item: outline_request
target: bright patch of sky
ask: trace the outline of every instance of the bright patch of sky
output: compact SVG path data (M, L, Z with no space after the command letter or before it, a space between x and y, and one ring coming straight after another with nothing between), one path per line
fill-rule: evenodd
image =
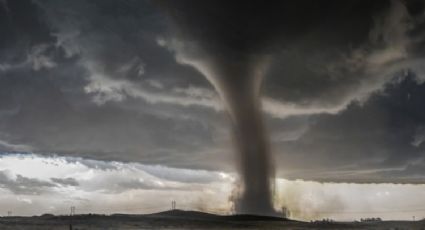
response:
M165 166L115 162L97 161L80 158L62 157L53 156L49 157L32 154L3 154L0 159L0 215L6 215L9 210L16 215L40 215L44 213L68 214L70 206L77 206L77 213L150 213L170 209L172 200L176 200L178 209L205 211L222 214L232 213L232 203L230 198L236 184L236 174L214 171L170 168ZM425 185L373 184L321 183L297 180L293 181L280 178L276 180L275 208L287 207L291 213L291 218L306 220L329 218L337 220L351 220L369 217L380 217L384 219L410 219L414 216L418 219L425 217Z

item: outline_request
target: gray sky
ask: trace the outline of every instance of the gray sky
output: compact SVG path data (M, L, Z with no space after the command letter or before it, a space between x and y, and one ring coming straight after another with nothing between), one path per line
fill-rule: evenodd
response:
M187 62L198 56L197 42L210 44L210 49L222 50L215 43L234 45L242 42L241 46L256 42L255 25L247 25L234 31L221 31L217 26L196 35L199 41L185 39L176 32L175 25L159 6L149 1L56 1L5 0L0 2L0 181L0 189L4 190L0 203L17 210L23 210L24 199L40 202L51 192L75 191L75 197L85 193L93 195L98 191L123 196L135 190L134 198L159 188L155 180L139 181L152 170L171 176L167 170L183 170L180 178L158 178L166 180L162 192L195 184L200 197L210 185L214 194L221 186L231 192L232 182L218 175L235 175L234 152L228 118L218 95L200 70ZM287 6L298 10L284 18L277 17L273 27L258 30L273 39L273 46L265 46L271 61L262 86L262 102L279 178L309 180L323 182L351 182L360 184L338 184L344 192L351 186L370 186L371 190L385 194L388 185L360 185L366 183L422 184L425 180L425 107L424 14L422 1L403 2L394 0L330 5L299 9L293 2ZM13 166L25 162L35 172L44 166L16 157L13 153L33 154L29 159L66 162L66 168L78 163L84 175L94 166L82 163L102 164L93 171L97 176L113 180L117 187L110 188L108 183L82 182L77 173L63 172L52 166L53 177L26 175ZM401 199L411 196L417 187L396 185ZM140 166L140 178L128 178L126 172L133 164ZM227 197L216 195L221 210L228 208ZM174 7L177 11L186 7L183 1ZM21 202L8 201L7 196L13 195ZM111 204L118 211L127 204ZM199 16L199 24L212 19ZM222 9L213 4L208 6L213 11ZM317 18L314 23L305 24L308 18ZM60 208L45 211L62 212ZM348 206L355 210L366 207ZM229 9L239 7L232 3ZM197 206L191 200L188 205Z

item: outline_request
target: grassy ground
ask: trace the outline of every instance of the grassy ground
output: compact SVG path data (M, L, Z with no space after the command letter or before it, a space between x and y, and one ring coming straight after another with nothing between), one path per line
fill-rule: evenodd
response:
M425 230L425 221L386 221L365 223L355 222L312 223L293 221L279 218L275 218L252 216L218 216L204 213L194 212L172 211L168 212L146 215L113 215L109 216L101 215L79 215L71 217L67 216L56 216L26 217L6 217L0 218L0 229L5 230L13 229L32 230L69 230L72 223L72 230L79 230L88 229L92 230L117 229L272 229L371 229L393 229L391 230L412 229Z

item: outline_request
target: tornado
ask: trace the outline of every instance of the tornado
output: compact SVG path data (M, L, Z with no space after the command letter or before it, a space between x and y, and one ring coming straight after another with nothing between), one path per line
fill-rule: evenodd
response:
M250 214L275 215L276 213L273 208L272 197L272 192L274 177L274 166L272 162L269 145L269 139L265 129L261 107L260 93L261 83L267 70L268 62L267 56L231 56L225 57L220 57L218 60L214 58L210 58L208 63L214 67L207 70L194 64L199 70L203 71L208 80L213 84L225 104L226 110L231 121L237 155L238 168L241 185L238 196L235 200L235 209L236 213Z
M170 17L172 28L177 35L169 48L174 51L178 62L192 66L204 75L214 87L224 102L226 110L231 121L237 153L239 177L241 181L238 196L235 201L235 211L244 214L277 215L273 205L273 184L275 176L275 168L270 151L269 138L267 134L261 109L261 85L270 63L270 53L274 52L275 44L284 44L294 38L316 20L319 15L316 9L311 5L316 1L247 1L242 4L237 1L211 0L163 0L158 3ZM309 17L301 17L301 12Z
M269 215L274 215L272 200L272 192L274 176L274 165L272 164L267 132L266 133L261 110L260 92L261 82L266 71L267 61L262 56L261 60L241 60L235 63L222 65L223 72L220 73L221 78L215 86L222 98L226 103L226 107L232 122L235 141L237 152L239 174L242 186L240 195L235 202L236 212L243 213Z
M249 10L237 11L236 6L222 1L193 1L189 0L177 1L162 0L159 5L169 14L178 35L177 40L171 48L175 53L177 61L183 64L189 65L201 72L214 87L224 103L231 122L235 145L237 152L237 167L239 174L240 184L237 197L233 199L235 211L242 214L275 215L272 199L272 191L275 171L270 152L269 139L265 129L261 107L260 93L261 89L261 83L264 78L269 62L268 55L264 52L256 52L258 47L269 37L267 31L263 31L262 25L255 25L250 14L255 11L255 5L251 5ZM244 22L250 24L250 28L243 26ZM260 23L262 20L253 20ZM257 28L252 31L252 26Z

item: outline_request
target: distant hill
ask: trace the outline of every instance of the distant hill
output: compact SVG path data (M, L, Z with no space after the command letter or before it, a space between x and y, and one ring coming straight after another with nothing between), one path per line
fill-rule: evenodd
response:
M219 215L208 213L197 211L187 211L181 210L175 209L177 210L170 210L157 213L149 214L146 216L166 218L174 218L194 219L201 220L209 220L230 221L289 221L289 219L285 218L269 216L254 215L248 214L225 215Z

